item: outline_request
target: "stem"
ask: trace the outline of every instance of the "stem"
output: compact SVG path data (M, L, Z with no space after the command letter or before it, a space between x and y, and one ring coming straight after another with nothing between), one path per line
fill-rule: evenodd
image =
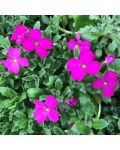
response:
M60 27L59 26L59 30L66 33L67 34L73 34L73 32L67 30Z
M101 68L99 69L102 69L106 64L106 62L105 61L101 63Z
M101 102L99 100L99 107L98 114L96 118L97 119L101 118L100 117L101 111Z

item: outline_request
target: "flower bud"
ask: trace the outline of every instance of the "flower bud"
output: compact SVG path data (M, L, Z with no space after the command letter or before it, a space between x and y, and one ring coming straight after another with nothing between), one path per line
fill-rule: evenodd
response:
M80 41L81 34L79 33L77 33L76 36L76 40L79 41Z
M72 98L70 99L68 99L67 102L68 105L73 106L77 104L78 102L76 99Z
M110 64L115 61L115 57L112 53L111 55L107 55L106 59L105 57L105 62L108 64Z

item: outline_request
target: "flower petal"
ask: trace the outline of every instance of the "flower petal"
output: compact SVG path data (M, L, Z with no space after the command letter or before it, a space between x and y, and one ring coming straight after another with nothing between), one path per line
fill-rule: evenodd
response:
M45 109L46 108L44 103L37 99L34 101L35 107L35 109Z
M56 108L57 104L58 104L58 100L54 98L54 96L53 95L49 95L49 97L48 95L45 101L46 106L49 108Z
M75 70L71 73L71 77L76 80L79 81L83 80L86 75L86 70L84 69L78 69L80 70L77 69Z
M91 50L90 49L90 45L91 47L90 41L86 40L83 40L83 41L79 43L79 46L80 52L87 51Z
M7 51L9 52L7 53L9 57L14 59L15 58L19 58L20 56L20 52L19 48L11 48Z
M40 47L43 49L47 49L45 50L49 49L47 50L52 49L53 45L52 41L48 38L43 38L39 41L40 45Z
M13 60L8 58L7 60L3 60L1 61L4 66L4 67L8 68L9 67L12 62L13 64Z
M107 85L103 87L103 96L104 98L108 98L114 95L114 87L109 85Z
M91 52L93 51L83 51L80 55L80 61L82 64L86 64L86 65L92 62L95 56L93 55L95 54Z
M105 78L97 78L92 84L93 88L98 89L102 88L105 80L103 79Z
M68 43L68 48L73 51L76 45L76 41L73 39L71 39Z
M23 43L23 47L25 50L29 52L34 50L35 48L34 41L30 38L26 38Z
M15 74L18 74L20 69L20 67L18 63L16 62L17 63L12 62L9 66L10 67L7 67L9 72L11 72Z
M105 81L109 81L107 82L111 81L118 80L118 74L116 72L112 71L107 71L104 75Z
M41 31L39 29L35 28L36 29L30 29L30 35L31 39L35 42L37 42L41 39L42 35Z
M21 24L18 24L13 32L12 37L11 35L10 41L15 40L17 40L20 28L21 28Z
M18 61L19 65L23 67L28 67L29 66L29 62L27 58L19 58Z
M42 48L38 46L37 48L36 46L36 52L40 58L45 58L49 55L48 54L47 50L43 49Z
M73 71L77 68L80 68L80 63L79 59L75 58L72 58L68 60L67 65L67 70L69 71Z
M39 124L40 124L44 123L47 117L47 114L44 109L40 109L39 111L39 109L35 109L34 116L38 123Z
M92 75L97 75L99 71L100 67L100 63L97 61L93 61L93 62L89 64L87 68L87 72Z
M48 117L50 121L55 122L57 122L59 120L59 116L58 112L54 109L50 109L49 114L48 112Z

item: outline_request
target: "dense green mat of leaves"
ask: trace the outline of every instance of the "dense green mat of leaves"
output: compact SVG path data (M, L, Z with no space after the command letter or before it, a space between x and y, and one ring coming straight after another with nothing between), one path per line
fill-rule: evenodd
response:
M16 135L17 134L31 134L35 135L45 134L68 135L85 134L90 135L108 134L112 135L120 134L120 87L117 88L114 96L108 99L103 98L100 90L93 89L91 84L94 80L96 78L88 74L85 79L80 82L77 82L70 77L70 73L66 69L66 62L71 58L78 55L77 50L73 52L68 49L67 43L71 38L75 38L75 34L79 32L82 34L82 39L90 39L92 51L96 53L97 59L102 63L107 55L108 54L115 54L116 60L112 64L104 66L97 76L98 77L103 76L104 72L108 70L116 71L120 75L120 16L0 16L0 134ZM52 50L49 51L49 56L44 59L40 59L34 51L30 53L25 52L22 47L18 45L14 42L10 42L9 40L17 24L23 24L31 28L39 28L42 32L44 37L49 37L55 44ZM54 95L59 101L58 110L60 115L60 119L57 123L53 123L48 120L44 124L40 125L37 123L33 116L34 108L34 99L46 100L45 99L47 95ZM10 47L16 47L20 48L22 57L27 57L31 65L27 68L21 68L20 74L14 75L6 70L1 62L2 59L7 59L6 54L9 48ZM72 97L76 98L80 102L75 106L69 106L66 102L66 100ZM72 128L68 125L73 123ZM66 40L62 39L66 38Z

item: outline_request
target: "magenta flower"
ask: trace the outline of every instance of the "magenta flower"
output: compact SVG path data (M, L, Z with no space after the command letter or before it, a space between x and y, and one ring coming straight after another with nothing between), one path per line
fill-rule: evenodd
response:
M50 121L55 122L57 122L59 119L59 115L57 111L55 109L58 103L58 100L55 99L54 96L50 95L48 97L47 95L47 99L46 97L45 103L44 103L39 100L35 100L35 102L34 102L36 106L35 105L35 109L34 116L38 123L40 124L44 123L47 118L48 117Z
M30 37L25 39L23 43L23 46L26 51L30 52L34 50L35 50L37 54L38 54L40 58L46 58L48 55L48 50L52 49L53 44L51 40L48 38L42 38L42 34L40 30L36 28L37 29L31 29L30 32Z
M72 123L71 123L70 122L69 126L71 129L74 124Z
M88 73L95 76L96 75L98 74L100 67L100 63L98 61L94 61L95 55L96 54L94 54L90 51L85 51L80 55L80 59L74 58L69 59L67 63L67 70L71 72L71 77L76 80L79 81L81 81L86 75Z
M77 34L76 35L76 39L70 39L70 41L68 43L68 48L73 51L74 51L75 47L75 46L79 46L78 47L80 51L81 52L85 51L89 51L90 49L90 45L91 47L90 41L86 40L80 41L81 34L79 33Z
M67 102L68 105L73 106L77 104L78 102L79 101L74 98L70 98L72 99L68 99Z
M114 91L115 87L119 85L119 82L117 73L112 71L107 71L104 75L104 77L97 78L93 83L92 85L93 87L94 88L98 90L102 88L103 90L103 97L106 98L110 97L114 95Z
M109 64L115 61L115 57L112 53L111 55L107 55L106 59L105 57L105 61L108 65Z
M22 44L24 40L28 35L28 27L25 26L21 24L17 25L10 39L10 41L16 41L17 44Z
M6 67L7 68L9 72L16 74L18 74L20 69L20 65L22 67L28 67L29 65L28 59L26 58L24 58L20 57L20 50L17 48L11 48L8 50L8 54L9 58L7 60L3 60L1 61L5 68Z

